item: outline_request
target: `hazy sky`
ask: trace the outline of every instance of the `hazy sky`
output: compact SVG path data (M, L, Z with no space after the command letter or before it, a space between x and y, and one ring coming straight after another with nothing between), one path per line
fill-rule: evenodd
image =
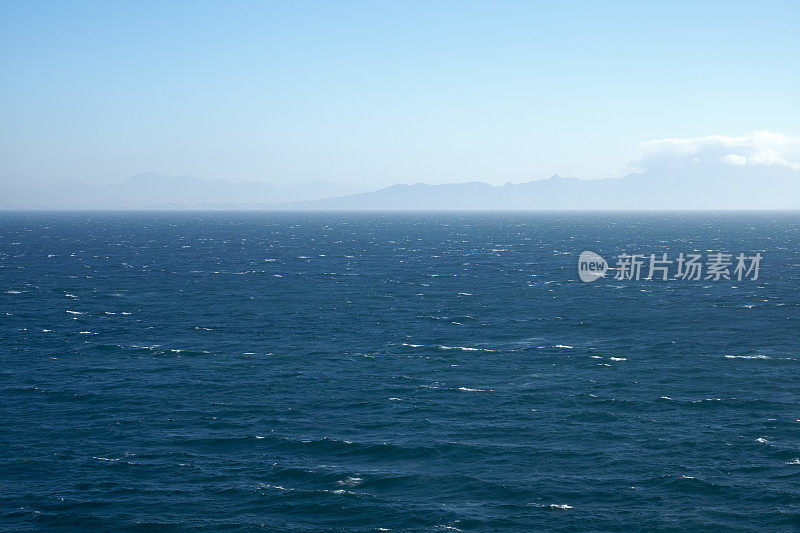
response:
M713 134L737 137L764 130L800 138L800 2L301 2L119 2L5 1L0 6L0 183L76 180L117 181L144 171L203 177L242 177L294 182L322 179L379 186L392 182L521 181L553 174L594 177L624 171L646 140L700 138Z

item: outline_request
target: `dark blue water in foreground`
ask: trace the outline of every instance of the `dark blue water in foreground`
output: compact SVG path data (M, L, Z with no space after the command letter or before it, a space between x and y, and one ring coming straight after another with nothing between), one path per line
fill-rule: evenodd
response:
M789 530L800 527L800 220L797 214L500 214L0 213L0 529L109 530L252 529L299 531L612 530ZM577 255L586 248L602 254L715 251L764 255L758 281L577 281Z

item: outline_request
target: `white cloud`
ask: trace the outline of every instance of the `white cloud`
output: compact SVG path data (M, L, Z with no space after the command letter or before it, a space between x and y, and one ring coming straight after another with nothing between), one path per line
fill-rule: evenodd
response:
M737 136L712 135L698 138L670 138L653 140L640 144L638 156L631 162L640 170L687 160L700 161L718 161L735 166L756 165L775 165L786 166L800 171L800 137L792 137L779 133L764 131L757 131L749 135Z
M747 164L748 159L744 156L736 154L728 154L720 159L724 162L736 166L743 166Z

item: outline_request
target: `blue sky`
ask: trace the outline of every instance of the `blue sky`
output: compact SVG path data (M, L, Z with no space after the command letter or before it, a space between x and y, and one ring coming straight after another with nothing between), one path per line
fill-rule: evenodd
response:
M111 2L4 2L0 4L0 183L66 181L115 182L145 170L171 175L267 179L280 183L324 180L378 186L396 182L523 181L556 173L581 177L607 176L628 170L642 143L657 139L747 135L759 129L800 137L800 3L794 2Z

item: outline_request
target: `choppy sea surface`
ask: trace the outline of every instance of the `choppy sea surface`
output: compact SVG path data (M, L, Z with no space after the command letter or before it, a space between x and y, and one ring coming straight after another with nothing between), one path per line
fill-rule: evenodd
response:
M271 531L631 531L796 530L800 523L800 216L795 213L424 214L346 213L0 213L0 530L104 531L265 529ZM585 249L607 258L622 253L762 253L759 280L601 280L584 284L578 279L577 257Z

